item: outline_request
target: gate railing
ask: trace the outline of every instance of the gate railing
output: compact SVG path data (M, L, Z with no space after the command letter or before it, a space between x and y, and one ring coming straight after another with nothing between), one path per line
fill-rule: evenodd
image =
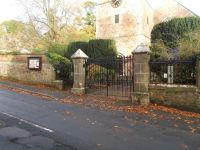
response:
M150 64L150 83L161 84L172 84L189 85L195 85L196 83L196 61L194 60L174 60L162 61L158 60L156 61L151 61Z
M88 59L86 62L86 92L88 93L100 95L115 96L125 97L129 97L133 91L133 58L131 57L118 57L116 58L110 58Z

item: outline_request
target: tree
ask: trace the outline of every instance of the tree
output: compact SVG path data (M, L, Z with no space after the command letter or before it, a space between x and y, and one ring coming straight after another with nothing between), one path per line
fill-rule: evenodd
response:
M48 42L58 42L61 37L62 39L63 33L62 35L63 30L66 34L70 27L74 27L78 28L78 27L80 23L80 19L82 15L81 10L79 3L65 0L32 0L28 1L24 0L19 0L20 2L24 7L30 23L40 36L45 37Z
M20 21L12 20L8 21L6 21L1 24L0 25L0 50L8 51L19 50L24 48L26 49L33 50L34 48L38 48L38 46L40 39L37 35L33 28L28 24L24 23Z
M95 11L95 7L96 3L88 0L84 2L83 6L85 10L86 15L87 16L83 17L84 24L83 25L83 30L86 34L87 35L88 35L90 39L95 38L96 32L96 20Z
M94 10L96 3L88 0L84 2L83 6L85 10L86 15L87 16L83 18L85 23L85 25L95 26L96 19L95 12L95 8Z

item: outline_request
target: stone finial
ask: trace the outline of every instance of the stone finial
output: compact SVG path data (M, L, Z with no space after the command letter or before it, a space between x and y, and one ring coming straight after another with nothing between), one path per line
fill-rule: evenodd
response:
M151 53L151 51L148 46L142 43L141 44L137 46L135 50L132 52L133 54L138 53Z
M74 58L75 59L80 58L87 59L89 57L80 49L79 49L71 56L72 60Z

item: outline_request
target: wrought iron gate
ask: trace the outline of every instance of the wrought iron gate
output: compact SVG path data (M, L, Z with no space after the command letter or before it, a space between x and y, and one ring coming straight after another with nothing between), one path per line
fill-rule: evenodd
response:
M132 92L133 92L133 83L134 79L133 68L133 58L131 57L116 57L118 58L113 58L93 59L88 59L86 62L86 92L91 94L102 95L112 96L125 97L130 97Z

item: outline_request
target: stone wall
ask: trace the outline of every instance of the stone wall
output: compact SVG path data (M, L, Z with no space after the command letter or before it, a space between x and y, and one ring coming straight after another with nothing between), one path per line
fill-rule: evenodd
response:
M38 84L42 83L41 84L53 85L53 83L55 79L55 73L54 69L50 63L48 61L47 57L44 55L0 55L0 76L26 82L31 83ZM29 70L27 66L27 57L29 57L29 56L33 57L34 56L42 57L42 67L41 71L39 71Z
M193 86L189 86L175 87L166 86L150 85L149 89L151 102L165 105L172 106L189 110L200 112L200 94L197 87Z

